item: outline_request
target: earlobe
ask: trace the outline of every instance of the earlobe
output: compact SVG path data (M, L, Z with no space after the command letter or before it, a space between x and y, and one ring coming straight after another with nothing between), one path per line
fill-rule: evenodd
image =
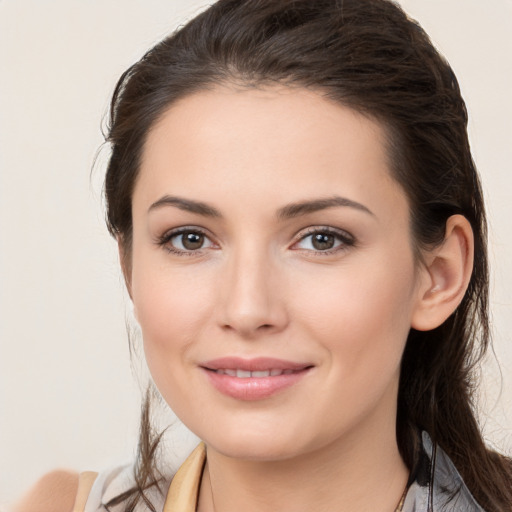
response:
M456 309L462 300L466 291L472 274L474 245L472 228L468 220L460 215L453 215L447 220L444 242L425 255L425 266L422 270L423 274L418 292L418 301L412 316L411 327L418 330L424 331L433 329L441 325Z

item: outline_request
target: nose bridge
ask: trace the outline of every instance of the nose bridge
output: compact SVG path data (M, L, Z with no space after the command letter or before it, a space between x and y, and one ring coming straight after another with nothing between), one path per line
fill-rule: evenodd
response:
M233 249L226 262L227 268L222 280L223 298L221 321L223 327L234 330L244 336L253 336L260 332L278 331L284 327L286 320L285 306L280 293L278 263L267 247L251 243L244 243Z

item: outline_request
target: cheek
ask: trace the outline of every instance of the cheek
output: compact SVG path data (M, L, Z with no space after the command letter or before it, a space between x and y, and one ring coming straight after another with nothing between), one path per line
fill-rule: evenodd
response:
M414 267L411 259L403 259L402 265L390 270L390 265L370 263L362 261L353 266L348 266L338 275L314 275L298 284L293 295L296 307L296 316L312 337L321 340L327 350L331 352L332 357L341 359L344 366L357 365L361 368L371 365L379 369L387 360L394 369L399 362L410 327L412 312L414 305Z
M335 434L340 425L354 424L382 403L390 409L395 405L401 357L410 327L410 316L414 273L412 267L409 273L404 265L403 272L393 275L366 267L366 273L359 273L352 269L344 274L336 286L335 279L312 279L306 290L298 290L294 297L308 297L307 301L295 302L301 331L320 345L324 355L326 383L323 394L315 397L312 411L322 414L326 409L331 411L330 420L325 422L324 428Z
M171 367L179 359L175 356L186 354L189 346L200 337L211 314L211 287L205 286L205 276L184 268L177 271L148 258L140 258L134 261L132 293L135 313L142 331L146 356L150 369Z
M138 284L133 293L134 304L142 334L145 358L154 383L164 399L173 410L180 413L180 418L188 410L189 396L189 371L192 366L191 353L195 342L203 336L205 320L209 314L209 302L205 288L198 287L192 278L187 278L186 273L173 274L146 265L145 272L135 280Z

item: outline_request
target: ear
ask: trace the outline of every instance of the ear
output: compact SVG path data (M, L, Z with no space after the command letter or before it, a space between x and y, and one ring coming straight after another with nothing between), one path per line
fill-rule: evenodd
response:
M457 308L464 296L472 274L474 245L473 232L469 221L461 215L453 215L447 220L444 242L424 255L424 266L421 271L418 294L418 301L413 312L411 327L421 331L431 330L441 325Z
M117 239L119 259L125 283L127 290L131 300L133 301L132 293L131 288L131 269L132 265L131 258L131 252L122 236L118 234Z

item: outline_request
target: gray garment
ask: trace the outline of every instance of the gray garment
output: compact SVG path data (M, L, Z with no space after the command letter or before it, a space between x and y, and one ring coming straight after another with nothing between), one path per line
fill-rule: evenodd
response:
M419 456L416 466L411 475L413 481L408 491L403 508L403 512L486 512L476 501L466 486L455 466L443 450L438 446L433 444L428 434L423 431L422 436L422 452Z

